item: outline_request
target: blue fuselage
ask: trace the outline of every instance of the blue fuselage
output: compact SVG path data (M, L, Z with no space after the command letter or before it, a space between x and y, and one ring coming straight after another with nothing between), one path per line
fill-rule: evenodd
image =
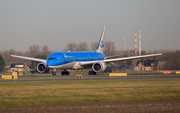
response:
M104 54L96 52L57 52L53 53L48 57L47 62L47 66L56 66L61 65L72 62L77 61L75 62L82 61L90 61L103 60L103 59L107 57Z

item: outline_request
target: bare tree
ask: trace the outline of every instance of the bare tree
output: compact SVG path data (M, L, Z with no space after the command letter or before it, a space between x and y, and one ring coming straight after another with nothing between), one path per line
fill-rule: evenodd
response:
M115 52L117 55L124 54L124 50L116 50Z
M78 46L78 51L88 51L88 46L86 42L80 42Z
M93 42L91 45L91 49L92 51L96 51L98 47L98 42Z
M107 56L111 56L115 54L115 47L116 49L114 42L110 41L106 42L105 43L104 54Z
M19 52L15 51L17 50L12 49L8 50L1 52L1 54L3 57L7 65L8 64L9 64L13 62L22 62L25 60L21 59L15 58L8 55L7 54L17 55L24 56L24 52L18 51Z
M180 68L180 64L179 66L180 62L180 51L176 51L175 53L164 55L164 59L166 62L164 65L164 69L171 70L179 70Z
M40 51L40 49L38 45L32 45L30 46L29 47L29 52L32 57L34 57L38 55Z
M74 43L68 43L65 48L64 51L88 51L88 46L86 42L81 42L78 44L77 44L73 42Z
M43 45L45 46L41 47L42 54L46 56L47 57L48 57L50 53L49 48L47 45Z
M10 49L8 52L7 50L5 54L4 52L4 56L2 57L4 57L6 62L8 63L17 62L15 61L16 59L8 55L7 56L7 52L9 54L16 54L16 51L14 49Z
M145 55L146 53L145 49L144 51L143 49L141 52L141 55Z
M64 49L64 51L76 51L77 49L77 44L73 42L74 43L68 43Z

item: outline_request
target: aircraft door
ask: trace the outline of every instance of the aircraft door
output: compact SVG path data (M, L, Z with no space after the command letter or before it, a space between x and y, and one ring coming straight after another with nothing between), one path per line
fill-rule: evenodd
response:
M59 61L63 64L64 63L64 59L60 54Z

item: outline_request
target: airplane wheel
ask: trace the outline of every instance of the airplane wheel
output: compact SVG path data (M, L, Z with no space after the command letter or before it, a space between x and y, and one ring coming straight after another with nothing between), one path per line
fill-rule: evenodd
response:
M93 71L93 73L92 71L93 75L96 75L96 72Z
M65 74L62 70L61 75L65 75Z
M56 76L56 72L52 72L52 76Z
M91 75L92 75L92 71L89 71L88 74Z
M68 72L67 70L66 75L69 75L69 71Z

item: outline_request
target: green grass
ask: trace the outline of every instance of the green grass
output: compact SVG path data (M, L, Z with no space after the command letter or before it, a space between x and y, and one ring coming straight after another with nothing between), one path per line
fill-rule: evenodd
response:
M97 80L93 81L94 80L84 81L66 81L44 82L24 82L16 83L18 82L10 83L0 83L0 107L19 106L43 105L53 104L76 103L98 102L121 101L128 101L145 100L168 99L180 99L180 79L156 79L152 80L106 80L101 81Z

